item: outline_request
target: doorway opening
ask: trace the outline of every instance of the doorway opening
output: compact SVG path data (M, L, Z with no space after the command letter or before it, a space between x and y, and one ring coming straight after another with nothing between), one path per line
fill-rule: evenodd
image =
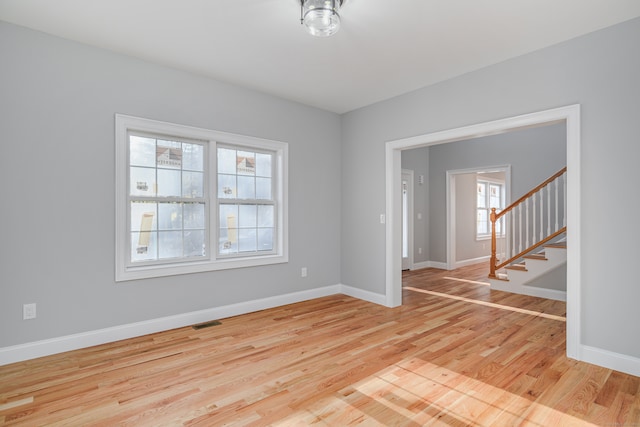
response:
M488 262L490 254L490 240L486 238L482 239L478 237L477 222L475 227L471 227L472 222L467 220L474 215L475 198L475 194L469 194L474 188L478 177L485 176L487 181L498 179L502 182L503 208L511 203L510 197L511 169L510 165L454 170L447 171L446 189L447 225L447 271L484 261ZM470 203L474 206L466 206ZM487 219L485 214L485 226ZM469 218L463 218L466 214Z
M386 192L386 243L385 256L386 272L385 305L393 308L402 304L402 294L401 243L401 154L403 150L447 143L528 128L562 122L566 122L567 175L568 179L567 192L567 240L571 242L567 252L567 357L578 359L581 329L580 324L581 291L580 284L580 189L581 185L580 172L580 105L569 106L508 118L387 142L385 148Z

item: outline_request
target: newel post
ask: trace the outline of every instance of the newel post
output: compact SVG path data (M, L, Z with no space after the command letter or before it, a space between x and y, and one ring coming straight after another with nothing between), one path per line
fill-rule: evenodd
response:
M495 268L497 263L496 254L497 247L496 236L496 224L495 226L496 218L496 208L491 208L490 218L491 222L491 251L490 266L490 270L489 277L494 278L496 277Z

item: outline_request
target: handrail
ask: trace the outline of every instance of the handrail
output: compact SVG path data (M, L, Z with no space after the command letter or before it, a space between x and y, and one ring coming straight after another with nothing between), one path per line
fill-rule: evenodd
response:
M552 182L557 178L565 173L567 169L565 165L565 167L527 193L523 196L514 202L508 207L503 210L497 214L496 219L497 220L511 210L516 206L520 204L525 200L529 198L534 194L547 185Z
M521 252L499 264L495 265L494 276L489 277L495 277L495 270L499 270L499 269L520 258L542 245L546 243L556 237L566 232L566 227L562 227L562 228L553 233L545 238L539 242L529 247Z
M531 190L499 213L496 212L496 208L491 208L490 218L491 222L491 248L490 269L489 278L496 278L496 270L497 270L516 260L558 236L566 232L566 222L560 229L558 222L558 183L557 179L566 173L567 168L565 167ZM517 206L521 206L519 210L520 217L518 227L519 235L515 234L514 239L519 236L520 252L499 263L496 254L497 247L496 228L496 222L505 215L514 210ZM536 231L535 227L536 203L536 196L540 191L540 240L535 242L536 237L534 232L533 239L534 243L529 244L529 201L531 200L533 204L533 210L534 222L532 222L533 230ZM551 233L551 205L550 196L551 186L547 190L547 217L543 216L543 189L556 180L555 191L555 231ZM526 211L526 220L524 229L526 238L526 244L524 250L522 250L523 235L522 220L522 213L523 207ZM543 238L543 227L544 219L547 219L547 229L546 236ZM564 193L565 198L563 207L566 211L566 177L564 181L565 186ZM502 232L504 233L506 227L503 220ZM511 218L515 221L515 210ZM515 239L514 242L513 240L515 250ZM515 225L513 225L515 233Z

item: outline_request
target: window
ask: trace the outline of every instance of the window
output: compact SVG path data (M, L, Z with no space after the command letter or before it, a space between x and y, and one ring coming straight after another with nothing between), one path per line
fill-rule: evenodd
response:
M202 142L189 142L172 138L129 132L129 188L127 199L130 238L129 265L157 263L173 260L203 259L207 256L206 211L209 205L204 168L204 162L207 145Z
M274 230L275 204L272 196L273 176L272 166L273 158L273 153L241 150L226 146L219 147L217 152L218 168L219 242L218 255L233 256L242 254L267 253L273 251L274 243Z
M503 182L491 181L478 179L476 182L477 186L477 199L476 204L477 208L476 235L476 239L485 239L491 237L491 219L490 221L491 208L496 208L496 213L499 213L505 206L505 187ZM501 221L496 222L496 234L503 237L504 233Z
M287 144L278 142L120 115L116 115L116 281L287 262L286 190L287 186Z

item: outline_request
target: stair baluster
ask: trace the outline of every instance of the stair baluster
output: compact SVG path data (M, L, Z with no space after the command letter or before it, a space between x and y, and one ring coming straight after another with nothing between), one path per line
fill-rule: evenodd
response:
M553 239L566 231L566 167L565 167L499 213L492 207L490 216L491 222L491 243L490 278L496 278L496 271L510 263L514 262L543 244ZM501 248L499 261L497 255L497 240L496 233L498 229L505 238L503 245L507 245L507 242L512 242L511 248ZM536 240L536 197L539 193L540 201L540 237ZM561 178L563 182L562 212L560 211L559 182ZM544 218L544 197L545 187L547 191L547 216ZM530 204L533 204L532 221L530 223ZM552 217L552 191L554 200L554 217ZM545 237L543 231L545 221L547 225L547 232ZM510 217L511 229L505 219ZM552 221L555 222L554 232L551 231ZM515 216L517 209L518 215L518 220L516 225ZM523 225L523 209L525 209L524 228ZM560 229L560 214L562 214L562 225ZM516 250L516 239L518 247L517 254L513 254ZM501 221L497 227L496 221ZM505 259L507 253L511 256ZM523 249L523 240L526 245Z

